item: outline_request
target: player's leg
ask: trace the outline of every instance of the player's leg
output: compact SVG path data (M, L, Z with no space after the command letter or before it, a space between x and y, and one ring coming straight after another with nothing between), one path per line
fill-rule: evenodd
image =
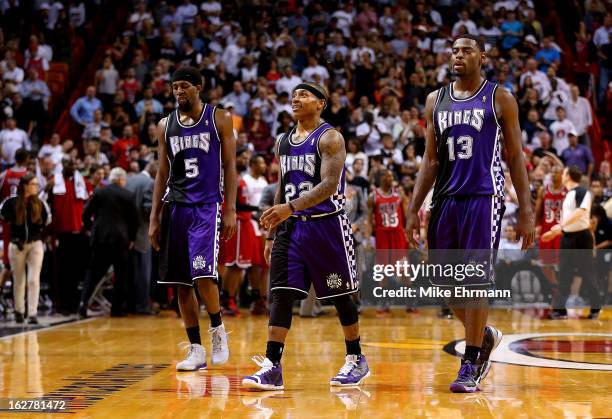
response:
M176 365L177 371L192 371L207 368L205 350L201 343L201 338L199 324L199 304L194 290L193 285L182 284L177 287L178 301L179 308L187 336L189 340L189 350L185 359Z
M182 206L171 204L166 204L162 215L160 261L160 284L177 284L177 297L179 310L189 342L189 349L185 359L177 363L176 367L177 371L191 371L207 368L205 350L201 343L199 323L199 305L194 288L191 266L193 262L190 256L190 247L191 242L190 231L193 224L194 212L192 206Z
M261 369L250 376L246 376L242 381L242 386L264 390L279 390L284 388L282 373L281 359L284 351L284 342L291 326L293 305L296 298L303 298L308 295L310 282L305 280L305 267L301 255L301 243L295 238L300 236L296 221L290 220L279 226L272 251L270 271L270 313L266 357L261 356L253 357L253 359Z
M340 322L342 326L346 347L345 363L336 376L330 380L330 385L335 386L356 386L361 384L370 374L369 368L365 357L361 352L359 327L358 318L358 311L351 295L344 295L332 298L333 303L336 308Z
M229 349L227 335L221 316L221 310L219 296L219 288L217 282L218 273L217 269L218 261L220 230L220 206L216 204L206 204L195 206L192 210L192 222L188 231L188 248L190 264L190 275L205 305L210 321L210 327L208 331L211 337L211 361L214 366L226 363L229 358Z
M203 278L196 281L199 293L205 305L210 322L210 326L208 331L211 336L212 346L211 361L213 365L220 365L226 363L229 358L229 349L227 335L222 319L221 306L219 296L219 288L214 276L209 278Z
M268 337L265 357L260 356L252 358L261 369L250 376L243 377L242 386L249 388L255 388L261 390L279 390L284 389L282 374L281 358L284 351L284 344L290 328L292 319L292 311L295 298L294 291L289 289L276 289L270 292L270 315L268 331Z
M554 320L567 318L566 302L571 292L571 287L575 272L575 261L572 257L570 249L574 247L573 238L563 235L560 242L559 261L559 294L558 299L554 303L553 309L549 315L549 319Z
M452 392L473 392L478 390L478 385L487 375L491 367L490 356L493 351L501 341L502 333L491 326L487 326L488 314L488 300L483 298L457 300L453 305L455 314L463 321L466 337L466 347L457 378L450 386ZM471 251L470 257L489 264L489 274L484 278L486 282L493 281L493 271L491 262L495 260L494 255L499 243L501 228L501 221L504 209L501 199L496 197L475 197L460 201L457 209L464 214L471 214L471 218L482 222L464 223L459 234L459 248ZM465 283L480 288L488 286L484 283Z
M224 306L224 314L230 316L239 316L239 311L235 299L239 289L241 280L243 276L243 269L235 265L231 266L226 266L224 274L222 278L223 291L227 299Z
M301 248L304 259L318 299L331 299L336 308L343 331L346 347L345 363L330 381L331 386L355 386L361 384L370 374L366 358L361 352L357 307L351 295L358 292L358 283L356 276L355 252L353 244L351 223L346 215L337 216L310 223L304 223L304 235L307 239L305 245Z

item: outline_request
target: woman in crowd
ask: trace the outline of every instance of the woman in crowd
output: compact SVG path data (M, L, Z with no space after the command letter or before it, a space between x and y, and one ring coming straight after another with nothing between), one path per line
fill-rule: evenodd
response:
M0 214L3 220L10 224L10 234L9 257L14 278L14 290L15 322L24 323L25 305L26 271L27 265L27 312L29 324L38 324L37 314L40 286L40 275L44 253L43 243L41 239L44 227L51 222L51 213L45 202L38 197L39 189L38 179L34 174L28 173L19 181L17 196L9 198L4 201L0 209Z

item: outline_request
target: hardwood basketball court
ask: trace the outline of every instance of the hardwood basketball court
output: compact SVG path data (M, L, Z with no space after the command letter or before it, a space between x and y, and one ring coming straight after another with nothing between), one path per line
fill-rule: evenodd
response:
M437 319L434 309L423 309L417 314L407 314L398 308L387 318L378 318L370 308L361 316L363 349L373 374L362 387L349 389L330 389L328 381L343 364L345 349L337 318L331 313L315 320L295 317L283 359L285 390L280 392L255 392L240 389L241 377L259 369L249 357L265 352L267 318L244 315L237 319L225 319L230 341L231 356L228 364L193 373L177 373L173 367L186 353L177 345L186 339L181 321L170 311L158 317L96 318L0 338L0 371L1 399L26 398L70 398L66 413L12 413L10 417L174 418L243 417L261 418L280 417L304 418L403 417L612 417L612 315L606 308L598 320L543 321L536 310L494 309L489 322L505 332L505 338L494 357L496 361L480 392L473 394L451 394L447 386L456 376L459 360L450 353L461 349L462 327L458 320ZM203 327L202 339L209 352L210 341ZM3 411L0 417L9 417L9 411Z

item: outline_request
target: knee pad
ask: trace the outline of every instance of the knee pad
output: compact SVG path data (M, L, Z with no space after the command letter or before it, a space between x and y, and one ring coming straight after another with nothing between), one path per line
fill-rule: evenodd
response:
M342 326L349 326L354 324L358 322L358 313L357 308L350 295L343 295L345 296L336 297L332 299L338 313L339 319Z
M296 299L291 290L274 290L269 294L270 306L270 313L269 326L282 327L287 329L291 328L293 304Z

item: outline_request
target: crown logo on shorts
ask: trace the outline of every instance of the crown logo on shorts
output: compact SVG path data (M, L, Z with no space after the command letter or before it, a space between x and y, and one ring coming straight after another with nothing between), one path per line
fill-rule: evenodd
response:
M192 263L194 271L195 270L201 270L205 269L206 265L206 262L203 256L199 255L198 255L196 256L195 256Z
M327 282L328 288L333 289L337 289L341 287L342 283L341 277L336 273L332 273L327 276Z

